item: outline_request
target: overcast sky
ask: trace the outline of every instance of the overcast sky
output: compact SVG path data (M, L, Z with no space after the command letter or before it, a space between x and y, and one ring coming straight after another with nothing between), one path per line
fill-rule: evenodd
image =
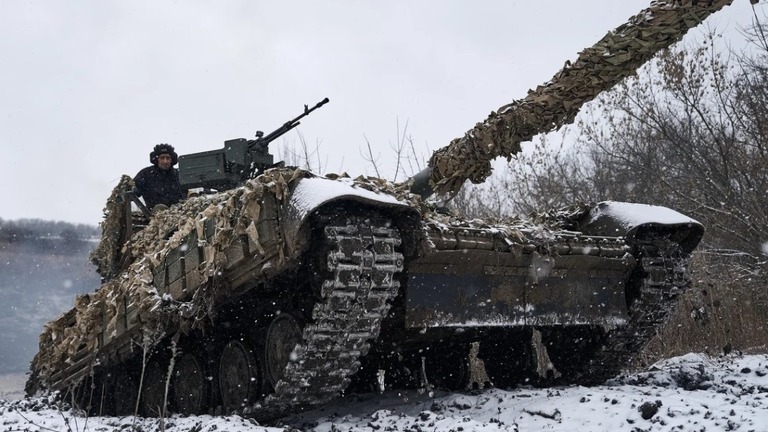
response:
M49 1L0 0L0 219L35 218L94 224L101 222L103 205L122 174L134 175L149 163L148 154L156 143L168 142L182 154L222 148L224 139L253 137L256 130L270 131L327 96L331 102L304 120L298 130L312 147L320 142L324 172L375 173L361 155L366 139L381 152L380 166L394 167L391 145L405 124L420 151L439 148L465 132L499 106L524 96L527 90L547 80L581 50L649 4L648 0L348 1L113 1L109 0ZM730 31L749 24L753 13L748 0L735 0L735 4L709 19L708 24ZM297 132L293 131L275 147L298 142Z

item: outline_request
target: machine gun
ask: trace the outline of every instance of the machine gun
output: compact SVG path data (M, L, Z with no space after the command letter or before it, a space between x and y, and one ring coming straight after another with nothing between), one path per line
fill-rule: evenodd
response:
M268 147L271 142L283 135L300 124L299 120L308 115L313 111L327 103L329 99L325 98L310 109L306 104L302 114L287 122L277 129L265 136L263 132L257 131L255 140L240 138L225 141L223 149L202 152L179 156L179 180L183 189L196 188L201 187L206 189L227 190L243 184L247 179L252 178L267 169L276 166L273 156L269 151Z

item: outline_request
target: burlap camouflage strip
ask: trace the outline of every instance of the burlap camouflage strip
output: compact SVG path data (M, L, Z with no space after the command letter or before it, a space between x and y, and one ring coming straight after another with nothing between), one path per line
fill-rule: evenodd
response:
M573 122L581 107L600 93L611 88L625 78L634 74L639 67L651 59L656 53L680 40L687 31L700 23L711 14L731 4L732 0L669 0L652 2L650 6L604 37L593 46L582 51L576 61L567 63L549 82L530 91L527 97L503 106L460 138L455 139L446 147L433 153L429 163L431 170L430 183L435 191L443 193L456 193L467 180L481 184L491 173L491 160L501 156L508 158L521 151L521 143L530 140L537 134L550 132Z
M119 252L133 255L133 262L126 271L111 279L95 292L78 296L75 307L62 317L48 323L40 336L40 350L33 361L32 369L42 382L48 382L53 374L66 369L77 353L87 352L94 360L98 349L98 335L103 331L107 340L115 335L126 298L138 307L137 318L141 326L139 338L148 348L168 333L213 323L218 288L212 282L224 264L226 249L238 235L249 235L256 245L260 241L252 223L259 220L260 204L265 193L271 193L284 203L289 199L292 182L315 175L300 169L273 169L240 187L229 191L189 199L178 205L157 213L143 230L134 235L129 244L119 244L118 215L123 211L121 194L132 189L131 178L124 176L108 200L103 225L103 239L91 259L109 272L117 271L115 260ZM393 196L419 210L426 230L447 230L451 228L493 228L495 232L517 242L533 241L524 232L537 231L537 242L546 229L547 219L553 222L551 229L557 229L556 218L545 218L534 223L523 219L510 219L494 221L466 220L456 215L435 211L401 186L382 179L361 176L353 179L346 175L328 174L327 178L375 192ZM216 220L214 238L209 244L199 243L204 249L205 260L198 268L203 282L188 301L179 301L160 295L154 285L152 269L160 265L171 250L178 247L184 237L193 230L202 230L204 220ZM280 272L299 261L297 257L281 255L274 270ZM421 248L432 248L423 235Z
M99 268L103 275L116 273L118 267L117 258L122 253L130 253L134 260L125 272L107 282L96 292L78 296L74 309L58 319L47 323L40 337L40 351L33 360L32 368L43 381L47 381L55 372L66 369L69 360L78 352L96 353L99 333L103 330L108 338L116 332L118 317L128 297L138 309L137 318L141 325L141 338L150 346L169 330L202 325L206 316L209 320L216 292L208 282L218 271L224 258L224 251L238 234L252 235L249 225L258 218L260 200L267 189L280 199L287 199L288 185L292 180L312 174L299 170L274 170L267 174L250 181L243 187L222 193L187 199L183 203L157 213L143 230L134 235L129 244L120 244L120 217L124 202L121 194L132 189L131 177L124 176L108 200L102 225L103 237L91 259ZM159 265L171 250L178 247L183 238L195 229L201 229L205 219L215 219L216 227L212 243L204 245L206 260L199 268L204 283L189 302L179 302L159 295L153 283L152 269Z
M90 260L97 268L100 275L104 278L108 279L114 276L119 270L119 259L123 246L120 241L123 222L122 222L125 200L124 192L132 190L134 186L133 179L129 176L123 175L117 186L113 190L104 208L104 219L101 224L102 235L102 239L98 246L90 255Z

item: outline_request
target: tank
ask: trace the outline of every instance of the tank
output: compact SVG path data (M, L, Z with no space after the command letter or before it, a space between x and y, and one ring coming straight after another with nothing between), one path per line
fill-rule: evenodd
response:
M431 158L429 168L402 185L371 177L323 176L274 163L267 145L327 100L316 105L269 135L226 141L224 148L180 157L180 177L185 186L201 188L201 194L153 215L132 209L132 178L124 176L107 201L102 242L92 257L105 281L98 291L77 297L74 308L45 326L27 385L28 394L55 390L90 414L163 416L169 413L235 413L265 421L316 407L352 390L369 391L401 386L458 389L508 385L522 381L543 385L566 383L593 384L614 376L634 358L665 321L680 294L691 285L685 262L705 232L702 224L671 209L641 204L605 202L549 211L530 219L471 220L435 206L426 198L434 192L454 192L468 179L479 183L488 176L491 158L515 154L523 141L572 121L581 105L608 89L709 15L731 2L657 1L570 62L546 84L499 110Z

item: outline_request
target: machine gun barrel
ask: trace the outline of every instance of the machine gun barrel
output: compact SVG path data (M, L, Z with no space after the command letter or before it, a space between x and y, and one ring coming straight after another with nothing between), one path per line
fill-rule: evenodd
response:
M311 108L304 104L304 112L293 119L286 122L282 126L265 136L261 136L257 134L257 139L249 142L249 149L256 145L260 145L264 147L268 146L268 144L286 133L300 124L299 120L308 115L313 111L321 107L325 104L329 102L329 98L325 98Z

